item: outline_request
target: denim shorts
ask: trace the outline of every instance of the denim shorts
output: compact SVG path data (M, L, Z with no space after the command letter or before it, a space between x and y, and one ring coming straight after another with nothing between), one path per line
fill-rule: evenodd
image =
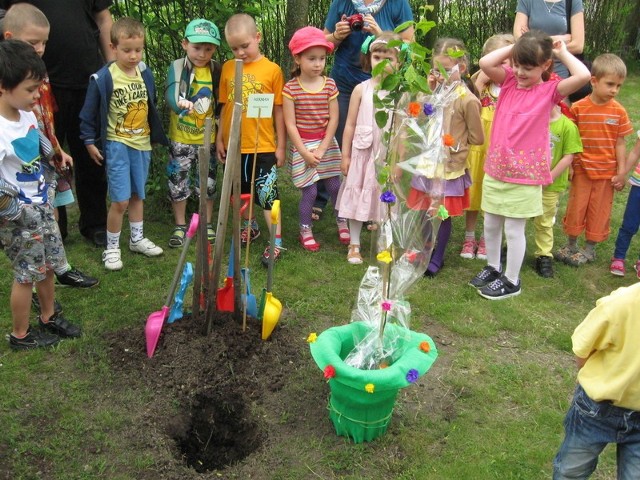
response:
M587 479L597 467L598 457L607 444L613 443L617 446L618 480L640 480L640 412L615 406L609 401L596 402L589 397L582 387L578 385L570 408L564 422L565 438L553 463L554 469L553 480Z
M5 222L0 228L0 244L12 265L15 279L18 283L36 283L45 279L47 270L54 270L67 264L66 255L58 227L50 204L42 205L23 205L21 215L15 220Z
M145 198L145 187L148 176L151 155L151 151L144 151L135 149L117 141L107 141L105 145L105 165L108 183L109 195L112 202L121 202L129 200L134 193L142 200Z

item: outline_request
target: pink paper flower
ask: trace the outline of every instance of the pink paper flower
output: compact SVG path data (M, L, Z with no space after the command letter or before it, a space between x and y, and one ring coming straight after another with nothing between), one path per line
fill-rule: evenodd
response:
M335 377L336 373L335 368L331 365L327 365L324 370L323 373L325 379L328 380Z

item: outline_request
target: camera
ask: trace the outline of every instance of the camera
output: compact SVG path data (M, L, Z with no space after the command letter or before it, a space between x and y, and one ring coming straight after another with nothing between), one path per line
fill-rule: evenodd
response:
M363 29L364 25L364 17L361 13L356 13L346 18L346 20L349 24L350 27L352 31L360 31Z

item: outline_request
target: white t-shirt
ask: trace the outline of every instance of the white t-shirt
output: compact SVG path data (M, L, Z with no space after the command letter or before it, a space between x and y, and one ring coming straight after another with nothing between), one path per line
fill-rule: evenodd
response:
M37 120L33 113L20 111L20 120L12 121L0 116L0 177L20 190L18 197L21 202L27 204L44 204L47 200L47 192L40 152L40 144Z

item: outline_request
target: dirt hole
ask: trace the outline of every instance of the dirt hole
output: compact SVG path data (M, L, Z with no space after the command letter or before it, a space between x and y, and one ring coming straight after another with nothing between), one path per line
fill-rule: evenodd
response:
M174 437L182 455L188 465L201 474L213 470L221 470L242 460L260 447L262 443L262 437L257 424L250 419L243 399L237 394L226 392L211 392L197 395L190 408L190 418L186 433Z

